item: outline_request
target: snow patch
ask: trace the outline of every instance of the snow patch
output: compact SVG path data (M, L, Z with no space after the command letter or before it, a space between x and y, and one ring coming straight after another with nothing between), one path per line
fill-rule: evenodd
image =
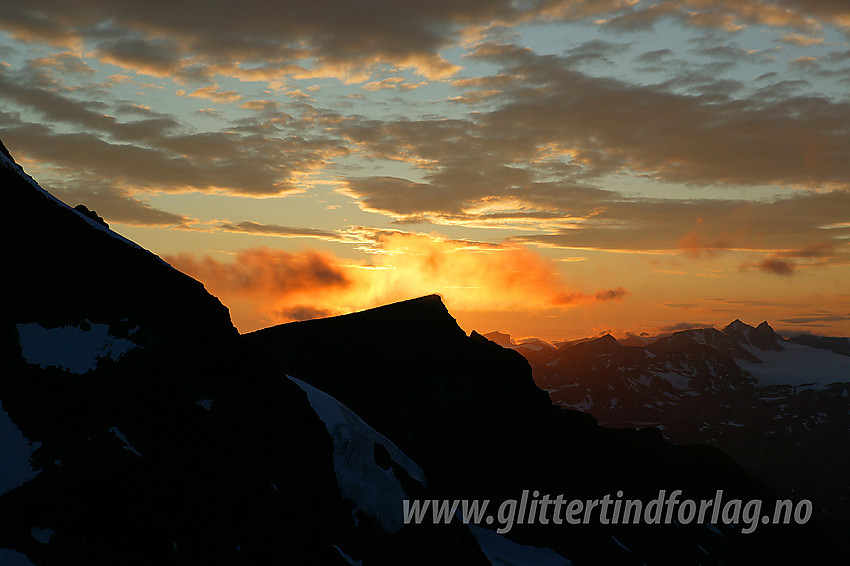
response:
M379 522L386 531L394 533L403 528L403 512L402 501L408 497L392 468L388 470L381 468L374 460L374 449L376 444L382 445L389 453L393 461L402 467L407 474L422 484L426 484L423 470L409 458L388 439L373 429L345 405L329 395L298 379L286 376L307 393L310 404L324 424L333 441L333 458L335 473L344 498L355 503L355 512L361 510Z
M706 345L706 338L703 330L695 330L688 333L695 343L703 345Z
M25 554L22 554L13 550L0 548L0 564L7 566L34 566Z
M685 376L674 372L666 372L664 373L659 373L656 375L670 383L672 387L680 391L685 391L689 389L690 377Z
M48 544L51 538L56 534L53 530L48 528L44 528L32 527L31 531L31 535L34 539L40 543L44 544Z
M122 441L124 449L132 452L140 457L143 457L141 453L139 453L129 441L125 434L116 427L111 427L109 430L117 437Z
M32 443L26 439L3 407L2 401L0 401L0 495L20 486L37 476L38 472L33 471L30 462L33 452L41 446L40 442Z
M482 551L489 560L493 566L570 566L572 562L556 553L552 549L519 544L491 530L469 523L468 527Z
M123 338L119 338L109 335L109 324L91 323L88 330L72 326L65 326L48 329L36 323L16 324L23 356L29 364L38 365L42 368L55 367L80 375L95 369L99 360L105 358L117 361L127 352L138 347L134 342Z
M362 560L356 560L356 561L349 556L337 545L332 545L333 547L348 564L352 566L362 566Z

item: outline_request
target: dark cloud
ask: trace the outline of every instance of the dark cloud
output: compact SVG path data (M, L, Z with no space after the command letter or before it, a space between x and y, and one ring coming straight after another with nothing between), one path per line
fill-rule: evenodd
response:
M124 37L100 42L94 54L105 62L132 68L150 75L161 76L170 75L179 72L181 56L179 47L174 41L163 39L150 40L138 37Z
M621 287L613 289L603 289L596 292L592 295L588 295L580 292L563 292L556 294L552 301L552 305L566 305L566 306L590 302L621 301L629 292Z
M564 59L565 64L574 65L585 63L597 64L602 63L611 63L609 57L626 52L630 48L630 43L618 43L595 39L583 43L566 51Z
M77 100L52 91L37 82L40 77L31 77L27 72L13 73L0 64L0 89L4 94L4 99L15 102L20 106L28 108L37 112L47 121L54 122L64 122L79 126L96 130L107 130L115 126L117 120L103 113L108 109L108 105L102 102Z
M254 234L269 235L285 237L309 237L335 241L343 240L341 236L333 232L310 228L297 228L275 225L262 224L250 221L245 221L235 224L227 223L220 225L220 228L228 231Z
M794 262L773 257L769 257L753 265L753 266L767 273L784 276L791 276L795 273L796 265Z
M296 305L296 306L284 308L273 313L275 318L284 321L299 321L310 320L318 318L324 318L336 314L334 311L327 309L306 305Z
M558 143L575 152L573 160L582 163L586 175L627 169L642 172L665 181L696 183L810 185L821 183L843 183L850 172L850 163L842 157L850 152L850 139L844 134L850 126L850 104L824 98L800 96L775 102L743 98L718 103L713 97L683 96L657 86L639 86L611 79L591 77L565 67L558 58L537 56L529 52L516 52L498 57L508 63L509 70L527 77L524 83L508 93L510 98L502 107L484 115L482 126L492 136L529 151L545 143Z
M850 314L844 315L827 314L825 315L818 315L812 316L782 319L781 322L792 324L806 324L816 322L841 322L850 320Z
M348 177L347 190L365 208L401 217L457 222L551 219L559 215L570 224L562 229L549 225L544 234L516 237L522 241L581 248L670 250L682 247L705 251L731 249L791 249L813 244L840 233L824 234L822 225L845 222L850 196L844 186L850 175L850 136L850 104L820 97L758 93L753 97L733 98L740 85L721 82L707 83L703 94L679 94L662 85L644 86L582 74L557 56L540 56L514 45L484 44L474 56L504 65L497 76L523 76L523 83L504 82L495 108L463 119L381 120L349 119L337 131L369 157L415 163L424 173L418 182L398 177ZM617 173L642 174L653 180L691 184L830 189L818 192L802 191L767 201L724 199L676 200L632 198L596 187L604 176ZM691 242L682 242L700 221L704 227Z
M695 329L710 328L714 326L714 325L702 323L683 322L675 324L664 326L659 328L660 331L665 332L676 332L686 330Z
M745 49L735 45L729 45L725 44L705 46L695 51L698 54L716 59L723 60L737 61L755 63L764 63L772 59L774 56L761 50L757 50Z
M776 252L775 256L782 258L827 258L835 256L836 252L835 242L827 241L817 243L802 249Z
M7 99L42 116L42 124L33 124L12 113L0 129L0 134L9 146L35 160L49 163L64 171L84 171L115 186L132 186L161 191L216 190L249 195L270 195L303 190L295 181L295 176L326 165L335 157L347 152L348 148L323 133L312 135L303 129L295 130L300 135L290 135L292 130L281 130L276 124L266 123L263 131L229 129L213 132L189 132L175 117L122 101L116 101L115 111L147 116L143 119L123 122L108 113L112 108L106 102L81 100L60 92L34 84L26 74L8 72L0 66L0 87ZM74 126L78 132L66 134L62 125Z
M816 30L818 26L814 17L830 19L840 24L843 19L850 11L841 0L822 2L829 8L818 6L821 2L809 2L802 0L785 0L778 3L768 0L663 0L652 3L635 3L631 9L615 15L605 22L605 26L610 29L634 32L651 30L658 21L666 18L699 28L718 29L733 33L749 25L760 25L809 31Z
M614 300L614 301L618 301L623 299L628 293L628 291L620 287L614 289L610 289L597 291L594 295L595 300L602 302Z
M673 52L667 48L660 49L646 52L637 57L634 61L641 63L657 63L662 60L673 55Z
M225 2L148 0L143 6L130 0L82 0L71 5L59 0L46 0L37 4L21 3L5 7L1 26L22 39L35 39L66 45L80 39L99 42L96 53L106 60L148 73L185 73L196 77L224 69L253 75L298 71L298 60L311 59L327 67L346 65L360 68L381 62L417 68L421 73L432 76L449 75L456 69L440 57L438 51L457 39L461 28L470 26L503 25L536 19L579 19L615 10L627 4L624 0L535 0L519 3L508 0L475 0L463 2L400 2L379 0L367 4L350 0L332 4L286 1L243 0L238 7Z
M53 185L45 185L48 190L62 200L72 206L79 203L86 205L90 210L95 210L110 223L117 223L140 226L175 226L184 227L191 221L188 217L172 213L155 208L148 203L134 198L125 192L106 185L99 186L96 181L89 180L84 182L76 183L76 186L68 185L61 187Z
M760 261L742 265L741 270L757 269L772 274L787 276L794 275L799 268L806 267L822 267L830 265L850 265L850 248L844 240L831 241L818 242L804 248L775 251Z

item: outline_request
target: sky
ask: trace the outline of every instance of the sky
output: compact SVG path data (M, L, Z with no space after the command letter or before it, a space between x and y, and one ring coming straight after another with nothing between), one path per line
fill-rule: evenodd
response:
M18 162L56 197L96 210L115 229L200 281L229 307L234 324L243 332L289 321L340 314L437 292L464 329L556 340L612 333L616 336L767 320L780 331L850 336L850 4L844 0L498 0L391 2L386 0L282 1L43 0L32 2L0 2L0 137Z

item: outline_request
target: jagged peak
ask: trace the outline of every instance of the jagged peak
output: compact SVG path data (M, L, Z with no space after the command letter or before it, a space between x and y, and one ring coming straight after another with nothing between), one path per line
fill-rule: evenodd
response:
M764 351L771 350L782 350L783 348L780 343L786 341L781 336L777 334L767 321L763 321L756 327L748 325L737 319L726 327L723 331L729 338L743 345L747 345L752 346Z
M730 330L738 330L749 329L753 329L755 328L747 324L736 318L736 319L725 327L723 331Z
M609 348L616 347L620 346L620 345L616 338L609 333L607 333L599 337L576 345L590 348L597 347Z

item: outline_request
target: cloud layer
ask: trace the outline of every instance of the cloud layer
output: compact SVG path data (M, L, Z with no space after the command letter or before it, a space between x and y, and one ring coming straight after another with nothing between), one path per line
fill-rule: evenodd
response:
M654 284L677 278L692 292L658 303L702 305L704 276L721 286L740 281L771 282L803 304L822 305L832 281L845 280L850 259L850 96L850 9L845 1L761 0L476 0L469 2L259 2L133 2L126 0L41 1L5 6L0 26L0 133L0 138L45 186L72 204L82 203L154 242L171 241L172 261L222 295L247 326L350 311L419 294L442 292L454 307L476 312L527 309L557 316L581 304L607 314L649 296ZM727 300L748 300L744 283ZM709 320L708 310L695 311L694 320ZM306 238L315 250L295 252Z

